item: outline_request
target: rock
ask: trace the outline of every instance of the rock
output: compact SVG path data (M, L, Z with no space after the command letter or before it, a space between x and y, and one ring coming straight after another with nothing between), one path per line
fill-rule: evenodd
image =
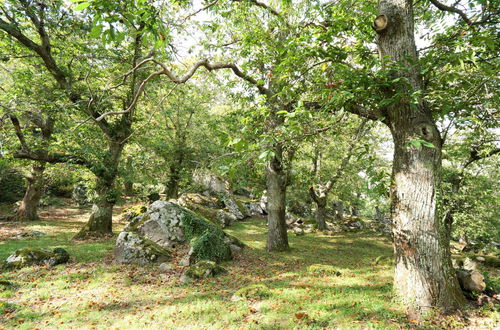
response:
M188 269L184 274L188 279L196 280L211 277L213 277L226 272L224 268L218 265L214 262L210 260L200 260L195 264Z
M205 196L200 194L194 193L186 193L181 195L178 199L178 204L184 207L190 208L192 204L204 206L206 207L219 209L224 207L223 203L215 197L211 196Z
M241 202L237 200L231 195L228 193L219 193L220 200L224 203L225 208L237 218L237 220L242 220L248 217L247 211Z
M261 198L260 199L259 204L264 213L264 215L267 215L267 209L268 197L265 191L264 192Z
M145 265L155 263L160 263L169 260L170 251L156 243L134 232L123 231L118 236L114 252L114 256L119 263Z
M295 227L292 229L295 235L297 236L301 236L305 234L304 229L299 227Z
M29 230L24 232L13 237L13 239L19 239L34 238L38 238L46 235L46 233L39 231L33 230Z
M463 268L467 270L478 270L479 266L479 263L473 259L468 257L464 260L463 264Z
M456 269L457 276L461 287L464 291L479 293L483 292L486 288L486 285L484 281L484 276L480 273L478 271L472 270L460 269Z
M487 305L491 307L494 307L495 302L496 304L496 299L485 294L481 294L477 299L477 304L480 306Z
M18 250L13 254L8 257L4 263L3 267L7 269L21 268L29 266L40 265L45 265L51 267L56 265L65 263L69 261L69 255L67 251L61 248L57 248L52 251L43 249L38 249L24 248Z
M121 214L121 220L124 221L129 222L135 218L142 215L146 212L147 208L145 205L137 205L124 209L122 213Z
M365 225L364 224L360 219L354 218L348 218L344 223L344 224L347 228L357 230L364 229Z
M244 207L246 208L247 212L250 216L260 216L265 214L265 212L261 207L259 203L255 201L251 201L247 202L243 202Z
M485 262L486 260L486 258L481 256L477 256L475 259L480 262Z
M158 268L159 268L159 270L163 272L167 272L173 270L174 268L174 266L172 264L164 262L165 263L161 263Z
M213 193L228 192L230 191L230 187L229 183L216 175L212 173L207 171L198 170L193 173L193 181L205 189Z
M241 252L242 250L243 249L239 246L234 244L230 244L230 247L232 255L235 255Z
M249 300L254 300L267 298L271 296L271 292L267 286L263 284L251 284L236 291L233 295L231 299L233 301L237 301L246 299Z
M304 231L306 233L312 233L316 232L316 230L314 226L315 225L309 224L305 226Z
M246 213L241 212L237 203L231 195L224 193L219 193L219 197L210 196L206 196L199 194L183 194L178 200L180 205L187 208L200 215L223 227L229 226L232 222L243 219L247 216ZM227 211L221 209L226 207Z
M204 259L211 260L216 262L230 260L232 256L229 241L233 240L218 226L201 216L172 202L156 201L150 205L146 213L132 220L125 228L125 232L133 233L138 237L151 241L164 248L174 248L180 245L189 244L191 248L190 260L191 262Z
M313 264L308 267L307 270L308 273L323 275L330 276L341 276L341 272L337 271L333 266L329 265L317 264Z

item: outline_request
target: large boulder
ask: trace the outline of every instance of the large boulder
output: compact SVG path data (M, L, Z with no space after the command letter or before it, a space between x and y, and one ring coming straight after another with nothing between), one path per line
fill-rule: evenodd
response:
M248 217L248 215L247 211L242 202L236 199L230 194L226 192L227 193L219 193L219 197L222 202L229 213L234 214L237 220L242 220Z
M243 202L243 204L246 209L248 215L251 216L260 216L265 215L265 211L262 208L259 201L246 201L248 202Z
M219 225L223 227L229 226L231 223L238 220L237 216L233 214L222 209L224 207L224 203L217 198L212 196L207 196L199 194L191 193L187 193L180 196L178 200L178 204L193 211L194 212Z
M174 248L180 245L188 244L190 246L189 253L189 261L193 262L201 260L210 260L218 262L232 259L231 245L238 245L242 243L223 232L221 228L205 218L173 202L155 201L148 209L145 214L132 220L120 235L123 239L130 236L126 233L133 233L134 237L143 238L154 243L164 248ZM137 245L143 246L145 243L137 241ZM117 250L119 247L120 240L117 240ZM155 262L158 260L154 260L150 262Z
M114 253L116 259L119 263L143 265L154 263L160 263L169 260L169 250L150 240L136 233L132 232L123 231L118 236Z
M45 265L51 267L68 262L69 260L69 256L68 252L64 249L60 248L55 248L53 251L42 249L23 248L16 251L11 255L7 258L3 265L4 268L9 269L21 268L29 266L41 265Z
M212 173L207 171L199 170L194 172L193 177L193 181L200 186L205 190L207 190L212 193L225 193L231 191L229 183L223 179Z
M460 269L456 269L458 280L462 290L469 292L479 293L484 292L486 288L486 284L484 280L484 276L480 272L473 270Z

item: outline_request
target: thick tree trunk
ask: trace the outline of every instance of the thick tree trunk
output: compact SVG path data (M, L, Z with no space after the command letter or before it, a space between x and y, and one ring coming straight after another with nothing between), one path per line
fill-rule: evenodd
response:
M289 248L286 223L285 219L286 203L286 173L283 167L282 160L282 155L283 153L281 144L275 147L275 155L269 162L267 168L267 190L268 200L267 204L268 220L268 237L266 247L268 251L281 251L288 250Z
M34 221L39 219L37 212L38 205L42 196L43 192L44 184L44 178L43 176L45 168L45 165L41 164L34 164L32 167L31 173L27 180L28 180L28 184L27 189L23 198L20 205L13 218L14 221Z
M391 212L396 262L394 281L395 291L408 309L410 315L417 318L427 312L437 309L446 314L461 307L464 301L451 261L448 242L444 224L438 216L436 203L441 165L441 138L430 113L420 96L415 96L415 92L424 90L419 75L418 61L414 37L414 20L411 0L379 0L379 15L374 25L378 35L378 48L386 70L390 70L391 79L400 78L399 82L395 83L394 90L386 90L386 98L393 98L393 103L387 107L387 119L393 138L395 147L391 193L392 203ZM423 145L421 141L432 143L433 147Z
M104 161L104 169L96 174L97 176L96 188L97 198L92 207L92 213L87 223L73 239L83 239L101 237L112 234L112 214L113 208L116 202L116 193L114 186L118 171L118 164L123 148L123 144L113 141L109 143L107 157Z

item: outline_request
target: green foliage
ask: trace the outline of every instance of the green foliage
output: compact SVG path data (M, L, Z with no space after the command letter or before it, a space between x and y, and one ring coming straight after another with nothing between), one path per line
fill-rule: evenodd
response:
M25 188L25 181L23 176L21 172L10 164L6 159L0 159L0 202L14 202L20 200L23 196Z

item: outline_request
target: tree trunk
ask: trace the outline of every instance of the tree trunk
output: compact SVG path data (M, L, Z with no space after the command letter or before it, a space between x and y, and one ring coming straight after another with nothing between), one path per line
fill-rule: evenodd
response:
M111 141L108 148L107 157L104 161L104 169L96 174L97 178L96 187L97 198L92 207L92 213L87 223L73 239L83 239L101 237L112 234L112 214L113 208L116 202L116 193L114 186L118 171L118 164L123 148L123 144L115 141Z
M132 158L133 157L127 157L125 169L126 169L125 179L124 186L124 192L126 196L133 196L134 194L133 185L133 181L131 180L133 171Z
M345 220L344 219L344 205L342 201L337 201L334 203L335 209L335 214L336 220L341 221Z
M170 165L170 175L169 180L167 184L166 191L167 199L174 198L174 199L178 198L179 188L179 182L181 178L181 172L184 161L184 150L182 150L185 146L184 140L181 140L180 145L175 154L176 161Z
M34 221L39 219L37 212L38 205L42 196L43 192L44 184L44 178L43 176L45 168L45 165L41 164L34 164L32 167L31 173L27 180L28 180L28 184L27 189L19 207L15 214L13 218L14 221Z
M167 199L176 199L178 198L179 190L179 184L180 176L178 172L178 169L173 166L171 166L170 171L170 175L169 180L166 186L166 193Z
M327 229L326 220L326 197L325 200L320 200L316 201L317 208L316 213L316 219L317 229L320 230L325 230Z
M283 151L282 150L282 146L278 144L274 149L275 154L269 162L267 168L267 190L268 200L267 204L268 220L268 234L267 245L266 247L268 251L281 251L288 250L289 248L286 223L285 218L285 211L286 207L285 203L286 199L286 173L283 167L282 160Z
M391 212L396 262L394 281L395 291L407 308L411 317L418 318L427 312L437 309L446 314L461 307L464 301L451 261L445 227L437 214L436 200L441 166L441 138L430 112L419 95L415 96L415 92L424 90L419 74L418 61L414 37L414 20L411 0L380 0L379 5L379 15L373 26L378 33L378 48L386 70L390 70L390 79L401 78L392 88L385 91L387 98L393 98L393 103L387 107L388 122L393 138L395 147L391 191ZM422 142L432 143L433 147L425 146Z

